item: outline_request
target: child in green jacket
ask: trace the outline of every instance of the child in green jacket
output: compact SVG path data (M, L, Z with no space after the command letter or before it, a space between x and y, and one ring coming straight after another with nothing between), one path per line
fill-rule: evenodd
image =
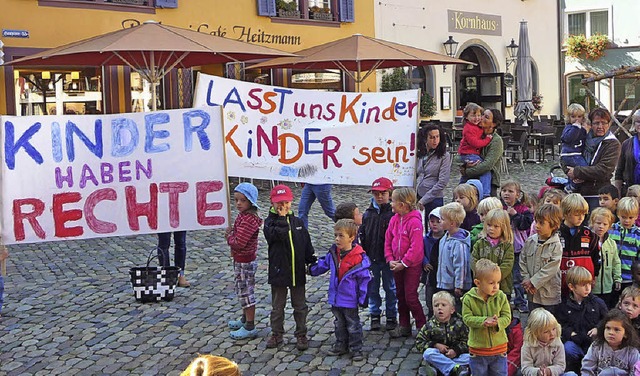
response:
M500 266L487 259L480 259L475 266L475 277L474 282L477 287L472 288L468 293L464 295L462 313L464 322L470 329L468 343L471 356L470 361L471 372L475 375L507 375L507 360L506 356L508 341L506 329L511 322L511 312L508 298L499 288L501 277Z
M613 308L617 302L616 301L614 291L619 292L621 288L622 277L621 274L621 261L618 252L616 243L609 236L608 231L614 222L614 217L611 211L604 207L600 207L593 210L590 216L590 226L599 238L601 264L599 273L595 280L595 284L592 292L603 300L606 304L608 308Z
M490 210L499 208L502 209L502 205L499 199L495 197L487 197L480 201L477 208L477 212L482 222L472 227L472 230L470 231L472 248L477 240L479 235L483 228L484 219L487 214Z

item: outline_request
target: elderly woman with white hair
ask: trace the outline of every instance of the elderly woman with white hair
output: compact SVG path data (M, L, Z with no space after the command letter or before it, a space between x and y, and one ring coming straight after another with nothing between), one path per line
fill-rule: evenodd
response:
M635 184L640 184L640 109L632 115L633 130L634 128L636 135L624 141L621 148L621 154L617 166L614 179L615 186L618 188L622 196L626 196L626 192L628 187Z

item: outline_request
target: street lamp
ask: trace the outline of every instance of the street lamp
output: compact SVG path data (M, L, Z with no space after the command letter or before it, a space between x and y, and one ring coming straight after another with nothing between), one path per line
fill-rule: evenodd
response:
M454 40L452 36L449 36L447 42L446 40L443 44L445 51L446 55L450 57L455 57L457 50L458 45L459 43ZM446 65L443 65L443 72L446 72Z
M510 44L506 46L507 50L506 67L507 72L508 70L510 65L516 61L517 60L518 48L519 47L515 42L513 38L512 38Z

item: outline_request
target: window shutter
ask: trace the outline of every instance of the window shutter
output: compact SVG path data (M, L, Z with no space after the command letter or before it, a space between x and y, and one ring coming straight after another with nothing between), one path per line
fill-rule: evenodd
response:
M275 17L276 15L276 5L275 0L257 0L258 6L258 15L260 16L264 16Z
M156 8L177 8L178 6L178 0L155 0L155 4Z
M341 22L354 22L354 0L339 0L339 18Z

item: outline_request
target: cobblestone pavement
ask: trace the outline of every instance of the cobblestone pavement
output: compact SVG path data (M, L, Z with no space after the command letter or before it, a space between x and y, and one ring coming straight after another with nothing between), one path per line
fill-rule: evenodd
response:
M422 357L413 347L414 339L392 339L384 332L369 332L366 310L360 312L365 329L365 360L354 363L348 356L330 356L327 352L334 340L332 315L326 301L327 275L309 280L307 294L309 308L310 349L298 352L294 345L291 311L287 309L285 344L278 349L265 349L265 339L269 334L270 289L267 284L266 244L261 234L257 295L257 325L259 337L252 340L230 340L227 320L238 318L241 311L233 292L233 272L222 230L210 231L192 231L188 235L187 276L193 287L178 289L174 301L143 305L135 301L129 281L129 267L144 265L148 251L156 246L155 236L149 235L11 246L6 281L5 304L0 321L0 375L178 375L198 353L212 353L236 360L244 375L417 375ZM516 164L509 164L512 179L519 181L527 192L538 192L552 163L525 164L526 172ZM333 239L331 223L315 202L310 215L310 231L318 255L324 254ZM368 206L367 187L336 186L333 193L335 202L355 201L362 210ZM266 182L259 189L263 215L267 206L269 187ZM460 175L455 170L446 193L448 198ZM298 186L294 191L296 207L300 191Z

